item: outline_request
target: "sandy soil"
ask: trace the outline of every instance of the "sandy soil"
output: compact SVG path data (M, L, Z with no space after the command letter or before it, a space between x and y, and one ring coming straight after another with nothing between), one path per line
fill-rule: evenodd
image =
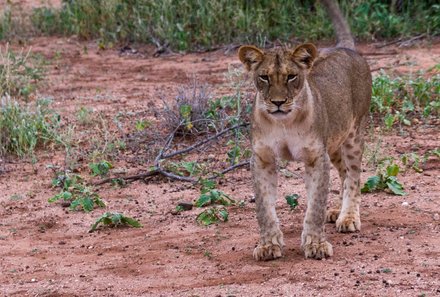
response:
M194 201L200 191L180 182L154 179L146 183L135 182L122 189L103 184L98 190L107 204L106 210L98 209L90 213L72 212L46 200L58 191L50 187L52 172L46 166L50 164L63 165L62 153L58 150L38 151L38 162L33 166L29 162L8 158L0 177L0 295L5 296L440 296L440 160L429 158L421 174L409 169L399 175L409 195L403 197L393 196L383 192L363 195L362 210L362 231L354 234L337 234L333 225L327 225L328 238L334 248L334 256L326 261L305 260L299 246L305 203L301 197L299 207L292 212L281 197L277 206L286 243L283 259L267 262L255 262L251 256L258 239L258 230L252 200L252 188L249 171L242 169L227 175L220 188L238 201L243 200L245 205L229 207L230 221L205 228L194 222L200 208L174 215L170 213L179 201ZM225 54L223 50L209 53L153 57L154 48L140 47L135 51L99 50L93 42L87 43L65 38L35 38L27 45L51 61L45 86L40 90L41 94L54 97L54 107L69 124L75 124L75 112L82 106L92 108L110 117L121 111L133 114L132 122L136 121L136 112L144 112L151 117L159 106L158 91L175 97L177 85L187 82L187 76L195 75L212 86L215 94L233 93L225 82L224 75L230 67L239 65L234 53ZM396 157L405 152L423 153L440 146L440 121L434 119L381 136L383 154ZM427 68L440 63L440 45L434 44L405 49L386 47L383 52L397 51L394 55L367 56L372 68L397 65L395 71L405 73ZM103 229L94 233L86 233L91 224L103 211L120 211L136 218L143 224L143 228ZM290 178L282 176L280 180L279 196L296 193L305 198L301 164L291 163L288 168L298 174ZM145 165L127 163L123 157L115 159L115 167L126 167L128 172L139 172ZM332 199L336 198L339 182L332 170ZM373 148L378 141L374 131L369 134L368 148ZM379 51L372 45L362 45L358 48L365 53ZM363 180L374 174L374 169L364 165Z

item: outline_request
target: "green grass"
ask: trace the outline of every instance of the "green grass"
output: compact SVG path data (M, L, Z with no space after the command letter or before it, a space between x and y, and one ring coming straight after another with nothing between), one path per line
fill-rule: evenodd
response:
M8 96L3 96L0 100L0 155L11 154L21 157L34 156L35 149L40 146L45 146L51 143L58 141L59 116L49 108L50 100L37 100L33 105L20 103Z
M327 15L318 1L280 0L273 1L269 0L219 0L215 1L193 0L165 0L161 1L139 0L81 0L69 1L65 0L61 10L45 7L34 10L31 19L33 26L42 34L55 34L70 35L74 34L86 39L99 39L102 46L129 42L156 43L167 45L176 50L193 50L211 48L221 44L240 43L250 43L262 45L269 41L288 41L294 38L311 41L333 38L333 30ZM434 1L407 1L400 7L391 8L390 1L374 0L342 0L341 6L351 25L354 35L363 39L372 39L408 36L423 33L434 35L440 33L440 6ZM8 31L12 28L8 16L10 12L5 11L0 21L0 38L9 36Z

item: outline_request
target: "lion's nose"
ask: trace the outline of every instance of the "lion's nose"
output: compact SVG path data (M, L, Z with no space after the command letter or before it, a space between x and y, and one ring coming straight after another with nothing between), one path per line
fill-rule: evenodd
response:
M272 100L271 102L278 107L279 107L287 101L285 100Z

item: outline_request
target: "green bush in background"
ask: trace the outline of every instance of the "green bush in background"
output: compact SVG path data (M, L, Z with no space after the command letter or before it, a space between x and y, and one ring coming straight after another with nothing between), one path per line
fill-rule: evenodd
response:
M209 49L221 44L238 43L249 43L264 45L266 41L288 41L294 38L311 41L332 38L333 30L329 20L319 1L303 0L220 0L213 1L196 0L64 0L61 10L45 7L34 10L31 17L33 26L41 34L56 34L69 35L74 34L86 39L97 38L104 44L135 42L167 44L172 48L178 50L188 50ZM418 1L342 0L340 5L350 23L353 33L357 38L366 39L386 38L407 36L424 33L428 35L440 34L440 5L435 1ZM7 18L0 22L0 38L7 35L8 25Z

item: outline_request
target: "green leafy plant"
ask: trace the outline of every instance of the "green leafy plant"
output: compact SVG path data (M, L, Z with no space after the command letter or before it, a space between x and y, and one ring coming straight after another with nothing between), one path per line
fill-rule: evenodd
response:
M111 163L105 160L102 160L104 161L89 164L89 167L93 176L98 176L98 175L102 177L107 175L109 172L109 171L113 166Z
M217 184L211 180L202 180L201 183L202 184L201 191L201 195L195 203L195 207L202 207L214 204L220 204L226 206L228 206L235 203L235 201L223 192L215 188Z
M393 78L383 72L374 78L373 85L372 100L370 110L383 116L384 123L386 128L391 129L397 123L409 126L412 124L410 119L418 116L426 118L432 115L436 115L440 114L440 75L435 73L426 78L424 74L428 73L430 70L421 72L417 77L408 76L396 77Z
M292 194L290 195L286 195L285 198L288 205L290 206L291 210L295 209L298 205L298 200L300 196L297 194Z
M212 207L203 211L198 215L196 219L199 223L207 226L218 222L227 222L228 220L229 214L226 208L224 207Z
M58 173L52 182L52 186L61 188L61 192L48 199L48 202L51 203L61 200L70 203L70 210L76 210L81 209L86 212L90 212L96 207L105 207L105 204L98 194L94 190L92 186L87 186L81 176L74 174Z
M136 228L141 228L142 226L138 221L132 218L116 212L106 212L97 219L90 229L89 232L93 232L97 229L99 224L101 224L105 226L115 227L122 226L130 226Z
M368 178L361 191L363 193L371 192L381 190L386 190L396 195L407 195L404 191L403 185L397 180L397 176L400 170L398 164L391 164L386 166L385 170L379 170L378 174L374 176Z
M202 194L201 194L198 200L196 201L195 206L200 207L202 207L214 204L219 204L223 205L228 206L236 202L228 196L228 195L221 191L216 189L212 189Z

